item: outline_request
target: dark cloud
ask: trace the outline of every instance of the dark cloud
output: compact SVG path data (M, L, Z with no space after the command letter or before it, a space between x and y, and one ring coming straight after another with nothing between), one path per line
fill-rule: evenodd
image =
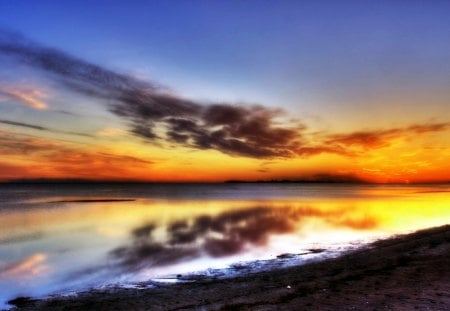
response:
M277 110L273 110L260 106L239 106L223 104L214 104L204 108L203 113L194 118L168 118L164 120L168 129L167 136L176 142L200 149L215 149L226 153L258 158L285 157L291 157L297 154L300 144L301 133L295 128L274 127L274 120L281 112Z
M111 112L128 120L132 134L147 140L165 139L171 142L199 149L214 149L229 154L260 158L296 156L301 134L299 128L291 128L283 126L275 126L274 119L280 115L280 111L258 106L238 106L227 103L203 103L186 99L170 93L155 83L144 82L134 78L85 61L54 49L44 47L24 39L17 39L12 34L0 36L0 53L10 56L21 62L44 72L61 84L73 91L90 96L107 100ZM159 137L154 130L156 126L166 130L163 137Z
M39 45L15 34L0 31L0 54L9 56L17 61L42 71L51 78L72 91L104 100L111 112L127 121L132 134L147 141L163 140L196 149L212 149L228 154L256 158L288 158L298 156L308 157L324 153L331 153L346 156L358 155L354 148L371 149L389 146L392 140L407 135L442 131L449 128L448 123L413 125L409 127L370 131L362 131L346 134L336 134L324 136L312 143L305 139L306 126L299 124L292 126L277 124L277 119L282 115L282 111L257 105L237 105L230 103L213 103L190 100L174 94L156 83L143 81L88 62L60 51Z

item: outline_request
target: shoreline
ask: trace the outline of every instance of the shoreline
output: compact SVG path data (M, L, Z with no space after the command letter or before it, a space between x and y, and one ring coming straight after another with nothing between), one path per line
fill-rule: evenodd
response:
M73 296L61 296L38 300L22 297L11 300L10 304L17 306L12 310L129 310L300 310L309 309L332 310L356 310L360 309L377 310L406 310L417 309L448 310L450 306L450 224L445 226L418 231L413 233L377 241L337 257L313 262L302 265L276 269L227 278L200 278L192 282L169 284L154 283L152 288L116 288L83 292Z

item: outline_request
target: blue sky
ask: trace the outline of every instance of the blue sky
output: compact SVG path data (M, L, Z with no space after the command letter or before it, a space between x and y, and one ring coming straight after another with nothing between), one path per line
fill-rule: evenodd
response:
M67 1L0 1L0 21L3 26L23 33L37 41L59 48L85 59L152 79L186 95L205 99L259 102L273 106L303 106L308 104L333 105L329 99L338 96L346 100L356 92L369 96L374 92L403 88L415 88L429 83L445 85L449 79L450 23L448 16L450 2L434 0L433 5L426 1L342 1L287 1L283 2L265 1L99 1L92 2Z
M143 150L150 145L156 148L152 136L157 132L167 139L162 145L172 144L200 151L212 149L241 156L277 156L334 153L347 156L353 153L336 146L324 146L334 137L333 143L340 144L350 141L334 134L349 133L351 140L362 132L392 138L392 133L415 132L422 133L422 124L433 131L445 131L450 118L450 40L450 2L445 1L126 1L15 1L0 0L0 31L17 33L35 48L20 47L35 57L30 67L29 59L13 59L5 53L0 54L0 112L3 128L36 135L36 129L25 125L45 126L52 130L40 131L39 136L59 138L71 132L89 135L76 137L86 143L101 133L128 133L137 144L144 138ZM125 90L119 85L112 85L105 81L94 93L104 88L112 94L107 98L100 94L86 94L92 81L72 70L68 76L43 68L35 59L47 57L49 62L64 54L62 61L86 68L97 66L101 72L114 79L123 74L133 78L127 80L132 87ZM224 133L214 131L221 126L228 130L230 125L208 123L204 110L233 114L236 119L248 115L254 128ZM160 86L164 94L139 90L137 97L128 98L138 85L138 81L146 81L146 87ZM253 132L258 128L268 148L261 150ZM437 141L426 142L437 148L448 145L442 134ZM284 133L284 144L280 149L273 138ZM225 141L210 141L213 135L226 137ZM182 122L169 119L184 113ZM53 52L46 56L40 52L51 47ZM279 115L272 110L281 108L285 115ZM161 115L148 114L153 107ZM143 98L151 102L135 104ZM176 111L175 115L166 115L167 111ZM376 141L373 146L386 146ZM157 152L167 152L167 146ZM254 104L264 108L255 110Z

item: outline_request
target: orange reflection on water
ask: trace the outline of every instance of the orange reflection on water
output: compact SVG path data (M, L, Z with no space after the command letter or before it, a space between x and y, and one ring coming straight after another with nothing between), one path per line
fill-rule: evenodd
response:
M271 209L276 218L286 218L296 223L288 232L301 231L307 220L312 221L321 227L328 227L328 230L352 230L356 238L359 231L370 231L380 233L399 233L448 223L450 219L450 197L448 192L409 192L393 195L390 189L386 193L380 192L375 196L351 198L315 199L302 200L296 199L268 200L155 200L139 199L135 201L115 202L66 203L62 202L49 204L41 203L42 208L36 207L31 209L15 210L1 213L0 224L0 241L19 239L35 233L41 234L47 231L60 230L67 230L71 228L94 228L97 236L115 238L129 235L133 229L147 223L153 223L157 226L166 226L178 221L192 221L198 216L219 217L224 213L242 210L251 210L257 208ZM248 213L250 218L253 213Z
M16 294L22 291L22 286L47 293L62 287L79 290L100 284L119 282L125 279L131 282L142 281L158 276L202 270L212 267L223 267L242 261L273 258L282 253L304 254L313 249L326 249L333 252L354 244L392 235L450 223L450 196L447 187L341 187L325 186L311 187L295 186L290 190L279 196L283 199L240 200L205 198L196 200L154 199L143 197L120 198L116 197L52 197L20 203L20 207L0 210L0 284L13 284L10 292ZM253 193L254 188L245 186L245 193ZM275 191L287 191L285 186L282 190L274 186ZM206 191L200 186L194 191Z

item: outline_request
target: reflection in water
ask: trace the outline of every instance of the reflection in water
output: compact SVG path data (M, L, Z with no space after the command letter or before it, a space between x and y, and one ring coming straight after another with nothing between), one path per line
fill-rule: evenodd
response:
M36 186L0 188L0 308L4 307L4 302L19 295L34 296L73 291L115 283L126 283L140 281L155 277L202 270L212 267L224 267L240 261L274 258L284 253L308 253L308 249L339 249L353 243L443 224L450 223L450 199L447 186L381 186L275 185L210 185L132 186L113 189L109 185L64 187Z
M32 279L36 275L44 272L49 268L44 264L47 258L47 254L36 253L18 262L7 264L0 265L0 278L11 279Z
M243 252L247 249L267 244L270 237L277 234L291 233L298 229L299 221L306 217L318 217L331 224L357 229L374 229L378 223L374 217L354 218L348 218L348 209L331 210L325 211L320 209L284 206L279 208L269 207L252 207L224 212L214 216L208 215L200 215L188 220L174 221L164 226L165 240L158 239L154 233L158 226L154 223L145 224L132 230L132 240L130 245L118 248L112 251L113 256L120 259L121 264L131 269L139 269L143 267L162 266L170 265L180 261L195 258L205 254L212 257L221 257L233 255Z

